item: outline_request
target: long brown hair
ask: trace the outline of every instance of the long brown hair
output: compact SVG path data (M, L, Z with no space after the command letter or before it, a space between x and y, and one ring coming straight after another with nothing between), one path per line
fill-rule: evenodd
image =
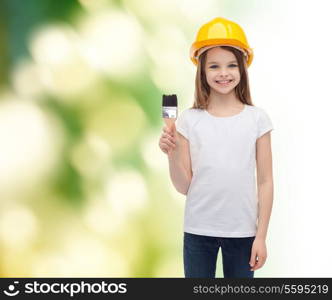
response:
M200 54L198 61L195 82L195 100L193 106L190 108L207 109L208 105L208 99L210 92L210 87L207 82L206 77L205 68L206 58L208 50ZM227 46L218 46L233 53L237 60L239 66L240 72L240 80L239 84L235 88L235 92L236 96L242 103L254 106L252 102L250 93L248 73L244 55L241 51L233 47Z

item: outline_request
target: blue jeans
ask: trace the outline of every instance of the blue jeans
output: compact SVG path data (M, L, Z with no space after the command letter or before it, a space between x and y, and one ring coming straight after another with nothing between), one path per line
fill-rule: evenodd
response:
M233 238L219 237L215 237L193 234L184 232L184 237L183 254L185 278L215 278L216 264L219 247L221 247L222 255L224 278L254 278L254 271L250 271L249 260L250 262L252 244L256 236L250 237Z

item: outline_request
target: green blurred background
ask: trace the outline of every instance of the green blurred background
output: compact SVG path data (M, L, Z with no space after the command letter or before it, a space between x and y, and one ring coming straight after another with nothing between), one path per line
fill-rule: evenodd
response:
M127 277L183 277L182 244L183 234L182 227L185 196L176 192L169 178L167 156L157 147L163 123L161 116L161 94L177 93L180 112L193 103L195 68L189 59L189 49L199 26L217 16L229 18L245 26L259 5L266 8L269 1L230 1L74 0L0 0L0 6L0 263L0 277L41 277L45 276L74 277L84 276ZM253 30L248 30L249 44L254 38ZM216 276L222 276L220 257Z

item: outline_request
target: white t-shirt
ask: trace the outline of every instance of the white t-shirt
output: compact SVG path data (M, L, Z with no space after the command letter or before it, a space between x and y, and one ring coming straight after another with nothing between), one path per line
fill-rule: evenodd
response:
M189 140L193 177L186 198L184 221L184 231L189 233L219 237L247 237L256 236L258 211L258 199L256 191L256 139L274 128L266 112L261 108L246 104L243 110L234 116L226 117L215 117L205 110L189 108L184 110L178 117L176 121L177 131Z

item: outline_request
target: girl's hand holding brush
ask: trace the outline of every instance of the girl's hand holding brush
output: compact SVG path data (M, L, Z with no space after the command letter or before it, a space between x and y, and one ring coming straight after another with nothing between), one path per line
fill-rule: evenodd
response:
M177 149L177 144L178 140L177 138L176 127L174 123L171 129L169 128L165 125L163 128L163 132L160 138L159 142L159 146L163 152L169 155L171 152Z

